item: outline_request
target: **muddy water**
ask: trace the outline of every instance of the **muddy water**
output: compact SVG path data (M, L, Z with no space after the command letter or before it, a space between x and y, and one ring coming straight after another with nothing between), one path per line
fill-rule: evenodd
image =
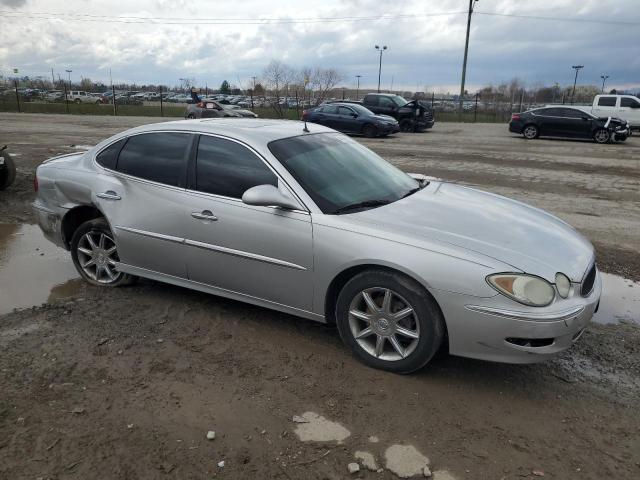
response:
M53 301L71 296L78 292L82 284L72 263L69 253L59 248L44 238L38 226L32 225L0 224L0 315L9 312L16 308L22 308Z
M594 316L593 321L597 323L607 324L616 323L631 323L640 325L640 282L634 282L619 276L602 273L603 283L603 288L599 310Z

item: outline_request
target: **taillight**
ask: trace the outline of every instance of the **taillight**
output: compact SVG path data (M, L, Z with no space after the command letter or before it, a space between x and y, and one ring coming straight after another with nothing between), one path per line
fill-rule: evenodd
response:
M519 119L521 118L519 114L512 114L511 119L513 121L521 120Z
M307 119L309 111L307 110L303 110L302 115L302 119L305 120Z
M33 185L35 193L36 192L38 192L39 186L37 175L34 175Z

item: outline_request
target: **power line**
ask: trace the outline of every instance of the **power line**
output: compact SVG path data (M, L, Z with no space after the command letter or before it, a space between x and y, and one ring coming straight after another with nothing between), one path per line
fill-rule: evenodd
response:
M491 12L486 12L474 11L474 13L478 15L516 18L537 20L558 21L582 23L605 24L610 25L633 26L640 26L640 22L631 22L612 20L604 20L574 17L560 17L540 16L532 15L510 14Z

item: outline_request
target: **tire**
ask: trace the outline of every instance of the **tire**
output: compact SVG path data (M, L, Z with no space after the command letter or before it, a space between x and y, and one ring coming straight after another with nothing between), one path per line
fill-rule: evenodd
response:
M16 174L16 168L13 160L8 153L4 152L0 154L0 155L4 157L4 161L5 167L0 175L0 191L4 190L10 186L14 182Z
M117 250L109 225L103 217L85 222L79 226L73 235L71 242L71 254L74 265L83 279L94 286L109 287L115 287L127 285L133 283L137 277L117 271L114 266L109 263L113 261L119 261Z
M378 134L377 126L376 128L375 125L369 124L368 124L364 126L362 131L366 138L375 138Z
M75 102L78 106L79 105L81 104L81 100L80 99L76 99L75 101L74 99L74 104Z
M619 136L621 137L617 137L616 140L622 142L627 141L625 140L629 137L625 136Z
M100 105L102 102L98 100L98 101L95 102L95 105Z
M530 140L538 138L540 133L539 128L535 125L531 124L529 124L524 126L522 133L525 138L526 139Z
M187 115L187 119L196 119L196 115L194 113L190 113Z
M414 131L414 125L412 121L408 119L403 119L400 123L399 127L401 132L409 133L413 133Z
M611 134L607 129L603 128L598 128L594 133L593 138L595 142L600 144L604 144L608 143L611 139Z
M445 330L443 317L435 301L420 285L413 280L399 273L382 270L369 270L358 274L348 281L339 294L336 305L336 315L338 330L343 341L362 362L371 367L396 373L406 374L416 371L428 363L442 345ZM401 318L395 320L391 315L406 312Z

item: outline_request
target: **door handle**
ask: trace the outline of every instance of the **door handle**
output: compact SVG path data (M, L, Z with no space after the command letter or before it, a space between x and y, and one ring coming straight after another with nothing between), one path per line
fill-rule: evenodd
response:
M95 194L99 198L110 200L121 200L121 198L116 192L109 190L107 192Z
M207 210L203 210L202 212L192 212L191 215L194 218L201 220L217 221L218 219L211 211Z

